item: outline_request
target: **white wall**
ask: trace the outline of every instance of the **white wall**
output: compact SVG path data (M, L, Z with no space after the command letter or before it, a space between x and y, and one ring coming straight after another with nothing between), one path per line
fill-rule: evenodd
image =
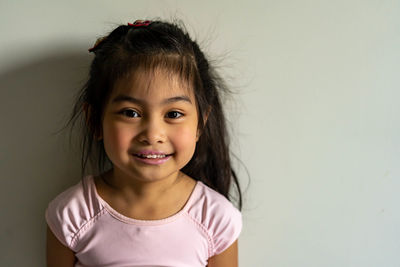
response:
M250 171L251 183L245 195L244 228L239 242L241 266L307 267L318 266L336 267L351 266L400 266L400 207L400 104L400 2L387 0L375 1L342 0L210 1L23 1L1 0L0 5L0 191L0 266L44 266L45 236L44 211L49 200L64 189L79 180L79 157L68 146L66 134L52 135L65 121L70 110L74 93L84 81L91 56L86 51L99 36L111 30L116 24L130 22L140 18L180 18L213 56L224 55L223 70L239 92L235 106L226 107L237 137L234 148ZM244 185L249 181L241 168L242 181Z

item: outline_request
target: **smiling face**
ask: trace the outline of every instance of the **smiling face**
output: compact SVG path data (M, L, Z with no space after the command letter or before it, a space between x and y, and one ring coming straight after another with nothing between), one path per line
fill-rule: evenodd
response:
M198 116L195 98L192 89L187 87L188 83L184 82L176 75L171 75L157 68L152 75L140 71L128 78L118 81L111 94L104 110L102 129L102 136L105 150L114 167L114 172L144 182L156 181L170 177L176 177L181 169L189 162L194 153L198 135Z

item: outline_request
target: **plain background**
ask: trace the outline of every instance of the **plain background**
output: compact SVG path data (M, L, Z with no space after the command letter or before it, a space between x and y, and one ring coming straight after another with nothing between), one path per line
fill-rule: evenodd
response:
M63 190L80 180L79 154L69 146L67 133L56 134L68 117L75 92L85 83L88 65L93 56L86 51L97 39L118 25L144 18L180 18L210 56L214 58L237 93L232 101L227 101L226 109L234 134L232 146L249 171L250 183L243 166L239 170L245 192L244 227L239 241L241 266L308 267L381 266L400 266L400 74L400 2L387 0L355 0L317 1L313 0L235 1L57 1L51 0L29 1L0 1L0 169L0 266L43 266L45 257L45 227L44 213L48 202Z

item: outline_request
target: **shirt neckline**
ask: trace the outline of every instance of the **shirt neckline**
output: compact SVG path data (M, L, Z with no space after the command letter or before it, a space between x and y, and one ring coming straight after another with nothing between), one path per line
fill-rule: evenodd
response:
M94 192L96 198L109 213L115 218L121 221L129 224L142 225L159 225L168 223L175 220L188 210L193 201L196 196L200 186L201 181L197 181L189 197L184 206L181 210L174 214L168 217L162 219L152 220L142 220L129 217L122 214L117 211L113 208L98 194L96 186L94 180L94 175L89 175L88 178L89 182L89 186L92 190L90 191Z

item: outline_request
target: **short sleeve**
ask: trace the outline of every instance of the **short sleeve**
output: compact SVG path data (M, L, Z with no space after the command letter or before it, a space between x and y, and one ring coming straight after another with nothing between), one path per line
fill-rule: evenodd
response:
M77 230L75 221L74 216L74 206L72 202L71 206L71 201L73 202L73 196L77 188L72 187L60 194L54 199L50 202L46 210L45 216L47 224L53 233L62 244L67 247L71 249L71 244L74 234Z
M227 203L219 212L219 214L216 214L214 218L215 222L211 223L212 228L211 230L214 247L213 255L217 255L221 253L234 243L238 238L242 229L242 218L241 214L231 203Z
M92 216L92 212L88 207L88 197L84 193L84 189L81 181L60 194L50 202L46 210L45 216L47 224L53 233L62 244L73 250L74 248L74 242L76 239L78 232L81 228Z

